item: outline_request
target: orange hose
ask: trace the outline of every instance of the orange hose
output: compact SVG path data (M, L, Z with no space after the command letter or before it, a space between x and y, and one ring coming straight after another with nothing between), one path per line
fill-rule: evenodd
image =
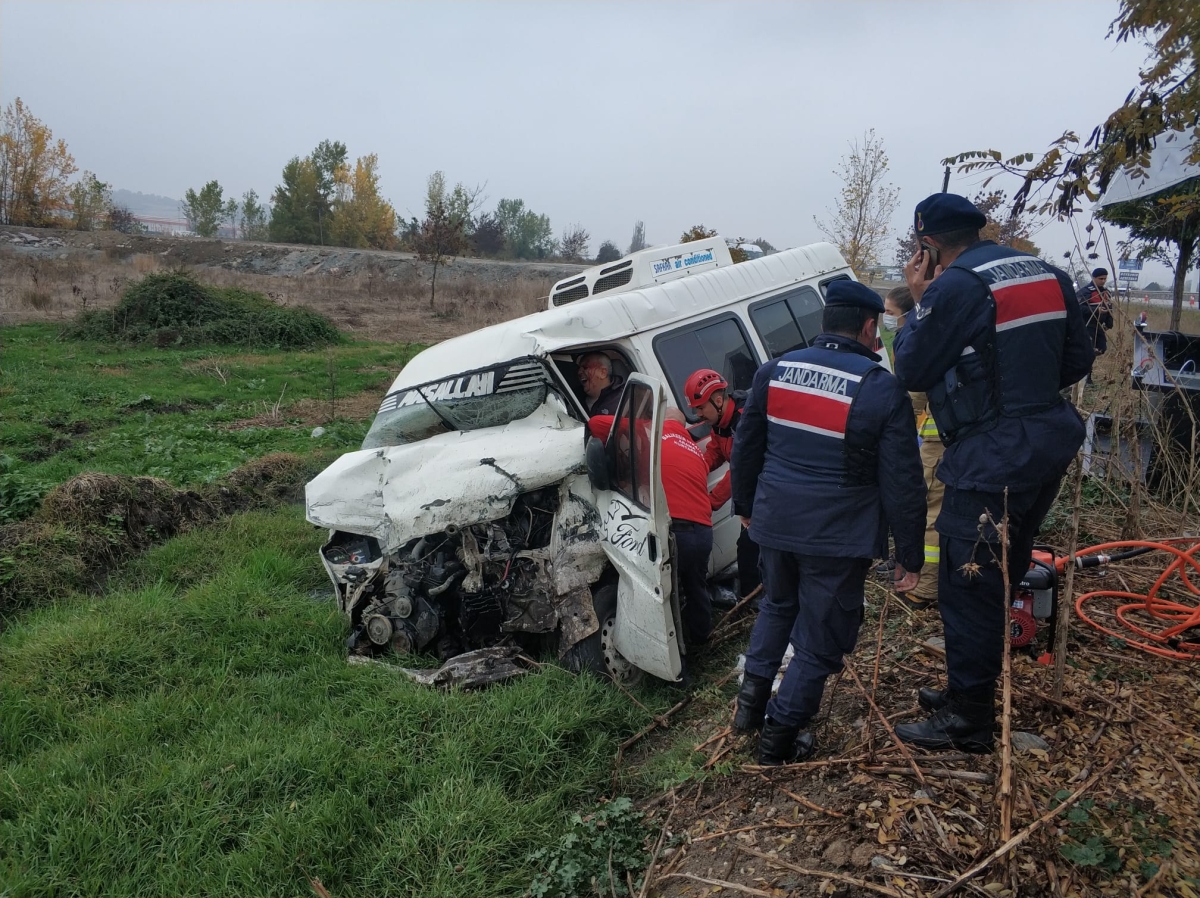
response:
M1200 549L1200 543L1193 537L1173 537L1155 541L1141 540L1115 541L1089 547L1077 553L1076 558L1107 550L1146 547L1172 554L1176 557L1163 571L1146 594L1109 590L1097 590L1079 596L1074 604L1079 618L1095 629L1149 653L1177 660L1193 661L1200 660L1200 643L1180 641L1179 636L1191 628L1200 627L1200 602L1190 605L1168 599L1158 593L1175 573L1188 592L1200 599L1200 589L1189 578L1189 573L1200 574L1200 560L1196 556ZM1117 607L1115 614L1126 629L1142 639L1133 641L1121 633L1103 626L1088 616L1084 609L1085 602L1100 598L1134 600ZM1147 629L1146 617L1170 624L1156 631ZM1175 547L1174 543L1191 543L1190 548L1183 550ZM1134 621L1133 615L1141 615L1141 620Z

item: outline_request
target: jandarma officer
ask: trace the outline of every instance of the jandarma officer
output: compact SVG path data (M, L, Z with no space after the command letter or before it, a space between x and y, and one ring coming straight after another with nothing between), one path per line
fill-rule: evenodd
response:
M978 238L986 219L964 196L937 193L916 205L914 227L922 248L904 270L917 305L894 341L895 372L905 389L928 393L929 407L946 447L937 476L947 486L936 525L940 538L938 605L945 631L948 690L920 689L918 702L933 715L923 722L896 726L900 739L927 748L957 747L988 752L993 747L994 692L1001 665L1005 595L999 561L1002 555L998 526L1007 506L1009 581L1017 585L1029 567L1034 537L1056 494L1061 477L1084 439L1084 424L1058 391L1086 376L1094 355L1069 278L1033 256Z
M735 436L731 462L733 500L760 549L765 591L748 650L735 724L741 731L763 726L758 758L762 764L780 764L809 756L816 746L806 728L819 709L826 677L842 669L843 656L853 650L863 616L864 584L871 560L886 555L888 529L893 532L900 590L912 589L923 561L925 494L912 406L908 396L873 351L882 301L874 291L852 280L837 280L828 285L822 332L808 348L786 354L758 369ZM771 699L771 686L790 639L795 651L777 695Z

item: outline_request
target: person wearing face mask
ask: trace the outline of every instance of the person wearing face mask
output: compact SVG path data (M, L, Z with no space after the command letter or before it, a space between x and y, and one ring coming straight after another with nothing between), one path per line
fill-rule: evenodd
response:
M924 546L925 566L921 569L919 582L911 591L897 593L898 597L907 608L916 611L926 609L937 600L938 569L940 558L940 541L934 524L941 510L944 486L936 475L944 450L944 446L931 413L926 393L909 392L917 419L918 435L922 441L920 451L927 496L926 526ZM890 290L884 299L883 329L895 332L903 328L914 305L911 290L905 285Z

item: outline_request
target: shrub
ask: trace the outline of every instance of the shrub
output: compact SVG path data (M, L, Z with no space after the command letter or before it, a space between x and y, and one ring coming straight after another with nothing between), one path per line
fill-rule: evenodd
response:
M130 286L114 310L82 312L65 332L69 338L112 340L161 346L230 345L252 348L304 349L330 345L339 342L340 334L329 320L311 310L279 307L262 294L235 288L220 288L203 284L185 271L150 273Z

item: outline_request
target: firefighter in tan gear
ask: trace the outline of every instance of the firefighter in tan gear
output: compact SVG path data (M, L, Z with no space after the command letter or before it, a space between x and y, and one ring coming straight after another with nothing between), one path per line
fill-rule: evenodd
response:
M924 563L917 585L910 592L897 594L904 604L912 610L925 610L937 600L938 567L940 559L939 537L933 525L941 510L944 486L936 475L944 449L936 424L928 408L928 400L925 393L911 392L910 396L916 416L917 429L921 442L920 452L927 495L926 527L924 541ZM909 287L903 286L890 290L884 301L883 328L895 331L902 327L914 304Z

